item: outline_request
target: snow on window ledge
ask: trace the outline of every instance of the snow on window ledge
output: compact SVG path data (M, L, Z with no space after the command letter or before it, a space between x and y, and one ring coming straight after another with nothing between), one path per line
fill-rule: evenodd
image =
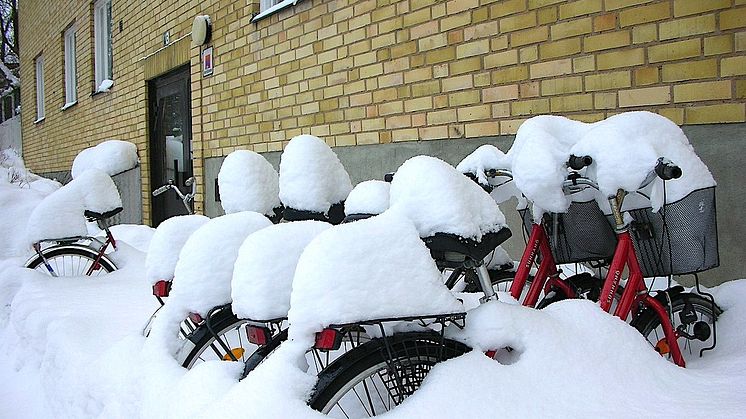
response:
M63 111L77 104L78 103L77 99L76 101L66 103L62 106L60 110Z
M109 79L104 79L101 83L96 89L94 93L95 94L109 92L114 83L114 81Z
M37 119L32 123L37 124L43 122L45 119L45 117L41 117Z
M254 23L266 17L276 13L290 6L296 5L300 0L284 0L280 2L256 15L251 19L251 23Z

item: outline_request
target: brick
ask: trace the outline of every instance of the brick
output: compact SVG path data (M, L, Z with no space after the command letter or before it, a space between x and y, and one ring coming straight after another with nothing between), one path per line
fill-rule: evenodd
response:
M735 96L733 96L737 99L746 99L746 80L735 80Z
M542 8L537 11L537 23L540 25L546 25L557 22L558 18L557 13L557 7L548 7L546 8Z
M579 73L596 70L595 61L595 55L586 55L586 56L574 58L572 60L573 73Z
M487 86L491 84L491 75L489 71L485 71L487 72L477 73L479 74L474 74L474 86L477 87L482 87Z
M487 69L509 65L518 63L518 51L514 49L510 50L493 54L484 57L484 68Z
M538 49L536 45L526 47L519 49L519 62L524 63L534 62L538 60Z
M646 67L642 68L634 69L635 86L644 86L649 85L656 84L660 81L659 74L659 67Z
M362 120L362 131L369 131L380 130L385 128L385 122L384 118L368 118Z
M499 27L497 21L489 21L484 23L476 25L469 26L464 29L464 39L469 40L476 39L493 36L499 34Z
M735 50L740 52L742 51L746 51L746 32L739 32L735 34ZM705 51L707 54L707 37L705 40ZM713 48L714 52L715 48Z
M404 77L405 83L409 84L414 82L431 79L433 75L432 71L432 67L424 67L404 72Z
M448 124L446 123L456 122L457 118L456 109L449 109L445 110L432 112L427 112L427 124L431 125Z
M577 1L568 2L559 5L559 19L564 20L580 16L593 14L603 10L602 0L579 0Z
M441 139L448 138L448 126L437 126L435 127L426 127L418 129L420 139L422 140Z
M378 113L383 116L400 113L404 112L403 111L403 101L389 101L378 105Z
M511 135L516 133L519 126L527 119L523 118L524 119L516 119L500 121L500 135Z
M662 67L662 80L665 82L670 82L687 80L711 78L716 78L718 73L717 66L717 62L714 58L708 60L690 61L672 64L664 64Z
M419 138L418 129L414 128L409 129L405 129L397 130L392 131L392 139L394 142L409 141L415 141Z
M659 87L652 87L619 91L618 94L619 104L619 108L630 107L652 105L666 104L671 102L671 97L670 88L667 86L661 86Z
M660 2L649 5L626 9L619 12L619 23L622 28L666 19L671 16L670 3L668 2Z
M541 96L548 96L561 94L576 93L583 91L583 81L581 76L575 76L577 77L558 78L541 81Z
M451 77L442 79L442 91L445 92L468 89L473 87L473 81L471 75L461 75L463 76Z
M611 90L616 90L623 88L631 87L631 76L630 71L617 71L615 72L607 72L585 76L585 91Z
M468 12L464 12L459 14L451 16L440 20L441 31L445 32L450 30L456 28L468 25L471 23L471 14Z
M552 97L550 100L550 108L551 112L567 112L593 109L593 94L579 94L575 95Z
M537 80L536 82L532 82L522 83L519 86L519 94L521 98L530 98L539 96L540 88L540 84Z
M421 38L437 33L439 29L439 23L437 20L433 20L414 27L410 28L409 32L410 36L410 39L416 39Z
M633 44L639 44L644 43L653 42L658 40L658 28L656 24L650 24L646 25L642 25L636 26L632 28L632 36Z
M684 125L684 108L656 108L655 112L665 117L673 122L678 125Z
M493 136L499 135L499 124L496 122L482 122L478 123L469 123L465 124L465 136L468 138L482 137Z
M513 33L510 36L510 43L513 48L525 45L546 41L549 37L549 29L545 26L541 26Z
M680 0L674 0L673 2L674 16L677 17L698 14L719 9L727 8L731 6L731 0L712 0L702 1Z
M393 116L386 118L385 129L389 130L408 127L411 125L411 117L408 115L396 115L398 116Z
M549 59L577 54L581 51L581 46L580 37L570 38L558 41L545 43L539 45L539 54L542 59Z
M483 40L475 41L456 46L456 56L458 59L480 55L490 52L489 39L485 39Z
M585 18L572 20L555 24L550 27L551 37L553 40L557 40L570 37L592 33L592 17Z
M515 14L526 10L526 0L504 0L490 7L490 18L495 19L501 17Z
M429 95L424 97L407 100L404 103L405 112L411 112L423 110L427 110L432 109L432 99Z
M733 37L730 33L725 35L722 35L704 38L704 56L726 54L732 52L734 48ZM738 39L738 34L736 34L736 39Z
M699 56L701 52L701 40L698 38L688 40L652 46L648 48L648 58L651 63L665 61L669 61Z
M549 77L573 73L572 72L572 59L563 59L552 61L539 63L530 65L530 73L532 79L545 77Z
M528 5L529 9L534 9L556 4L561 3L565 0L528 0Z
M480 99L480 95L478 90L468 90L470 91L465 91L454 93L448 95L448 102L449 106L462 106L474 104L479 103Z
M412 85L411 88L411 93L413 97L430 96L441 92L440 87L440 80L432 80Z
M492 51L496 51L503 50L508 48L508 36L506 35L502 35L504 36L495 37L491 39L490 46Z
M495 84L502 84L525 80L528 79L528 74L529 72L528 65L521 65L517 66L511 67L496 70L492 72L492 82Z
M613 13L609 13L593 17L593 28L594 32L600 32L610 30L616 28L616 21L617 15Z
M622 47L630 44L631 40L630 31L618 31L616 32L611 32L603 34L585 37L583 41L584 51L591 52Z
M597 70L602 70L634 66L644 64L645 60L643 48L636 48L638 49L623 50L599 54L596 56L597 64Z
M632 6L648 3L654 0L605 0L605 6L606 10L614 10Z
M454 14L470 9L475 8L479 6L479 0L450 0L446 5L447 14L452 15L450 14Z
M428 64L436 64L451 61L456 58L456 54L455 47L449 47L431 51L428 51L425 56L425 62Z
M501 103L497 103L492 105L492 118L501 118L510 117L511 115L510 107L510 103L506 102Z
M508 32L529 28L537 25L536 12L532 11L527 13L501 18L499 22L500 31L503 33Z
M685 37L713 32L717 29L714 14L698 16L659 23L659 36L660 40L665 40Z
M616 98L617 100L617 94L612 92L604 92L602 93L594 93L594 109L615 109L617 105Z
M466 73L473 72L481 70L482 66L482 57L470 57L472 58L463 59L450 63L449 66L450 74L454 75L458 75Z
M540 99L524 100L515 101L511 103L511 113L516 116L525 115L534 115L548 113L550 110L550 104L549 99L545 98Z
M487 119L491 117L491 105L477 105L479 106L461 107L457 109L458 120L459 122L466 121L472 121L482 119Z
M402 17L402 23L403 27L414 26L425 22L431 19L430 8L426 8L406 14Z
M725 99L730 99L732 95L732 84L730 80L723 80L721 81L715 81L696 83L678 84L673 86L674 98L674 103L701 101Z
M487 88L482 90L482 101L486 103L494 102L505 101L518 98L519 91L518 90L518 85L515 84L511 85L502 86Z
M695 106L685 108L685 116L684 120L686 124L730 123L739 122L744 122L746 113L745 110L745 104L741 103L733 103L731 104L722 104L706 106Z
M440 33L424 38L418 40L418 45L420 52L422 52L434 49L443 47L448 45L447 33Z
M746 8L742 7L734 8L726 11L720 12L719 17L719 30L725 30L737 28L746 27L746 18L743 16L746 15Z
M746 75L746 56L743 55L734 57L724 58L721 61L721 77L742 75Z

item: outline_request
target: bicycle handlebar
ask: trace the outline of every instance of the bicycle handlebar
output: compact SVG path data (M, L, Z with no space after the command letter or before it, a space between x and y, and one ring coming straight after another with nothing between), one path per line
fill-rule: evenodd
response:
M654 170L658 177L664 180L668 180L680 178L682 174L682 169L669 160L662 158L659 158Z
M165 192L173 186L168 184L160 187L153 191L152 194L153 196L157 196Z
M567 166L574 170L580 170L592 164L593 160L591 156L586 155L584 156L580 156L570 155L569 160L568 158Z

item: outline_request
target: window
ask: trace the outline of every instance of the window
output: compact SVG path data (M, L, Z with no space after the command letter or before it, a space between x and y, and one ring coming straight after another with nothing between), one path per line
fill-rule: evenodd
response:
M280 11L286 8L296 5L300 0L260 0L260 12L252 18L251 22L255 22L267 16L271 15Z
M260 3L260 11L265 11L275 5L281 2L281 0L261 0Z
M76 64L76 41L75 28L74 26L67 29L64 33L64 66L65 76L64 80L65 90L65 104L63 109L72 105L77 102L77 87Z
M37 120L34 122L38 122L44 119L45 115L44 102L44 82L43 71L44 65L43 56L39 55L35 60L36 76L36 98Z
M111 0L97 0L94 4L94 47L95 55L94 57L96 92L107 91L113 83L112 78L112 29L111 6Z

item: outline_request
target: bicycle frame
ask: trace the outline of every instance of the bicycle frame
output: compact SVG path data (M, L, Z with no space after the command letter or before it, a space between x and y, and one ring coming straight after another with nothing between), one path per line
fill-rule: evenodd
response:
M106 234L106 238L103 242L93 237L85 237L83 236L66 238L65 240L56 240L58 244L64 241L70 241L89 240L101 243L101 246L96 251L97 255L94 261L84 275L89 276L95 271L102 268L100 262L110 244L116 250L116 241L108 227L105 227L104 230ZM41 248L40 242L36 242L33 247L36 252L42 260L45 267L52 277L58 277L57 273L53 269L44 255Z
M559 272L552 254L547 234L542 224L533 223L528 242L523 254L510 290L512 297L519 300L529 275L530 270L536 260L537 254L541 254L541 261L537 272L522 305L535 308L542 289L547 290L555 287L563 291L568 298L576 298L575 292L567 283L559 278Z

